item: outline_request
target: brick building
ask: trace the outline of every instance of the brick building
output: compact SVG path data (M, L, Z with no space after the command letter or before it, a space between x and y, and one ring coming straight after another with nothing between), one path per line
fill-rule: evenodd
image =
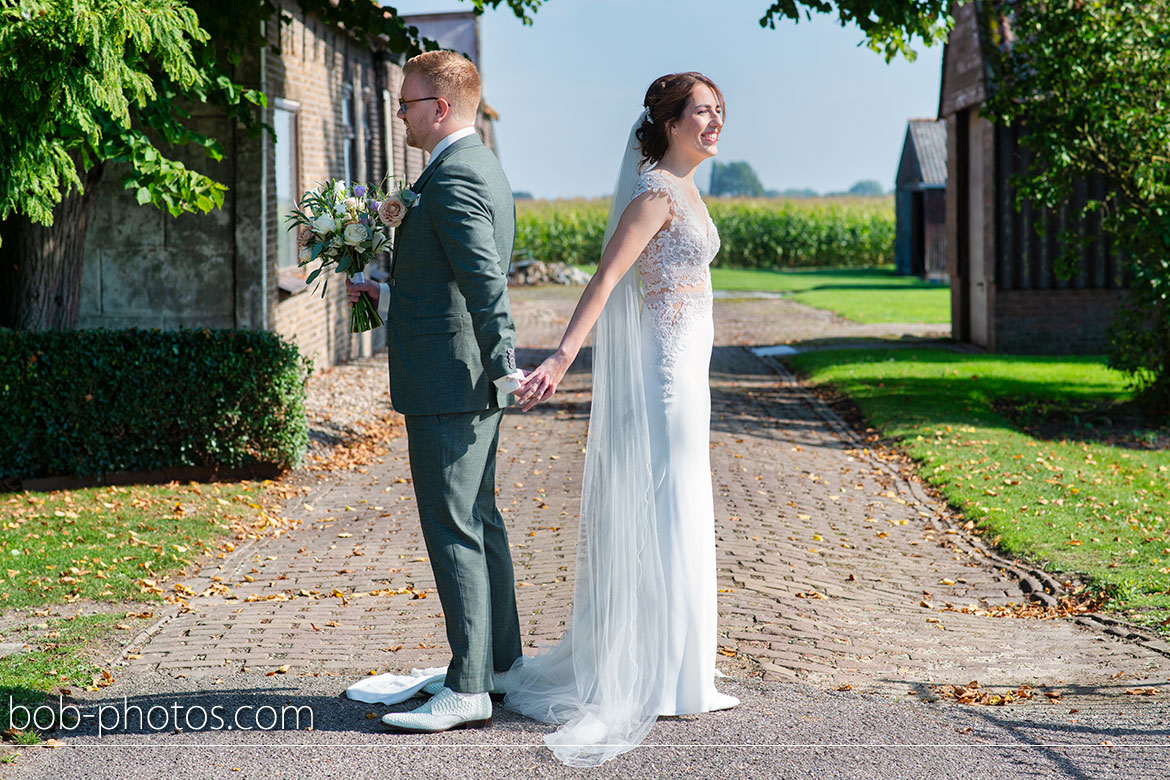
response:
M1088 220L1076 216L1088 193L1105 194L1102 181L1079 182L1074 201L1055 211L1027 203L1017 211L1010 177L1028 169L1031 154L1020 142L1024 129L994 125L979 113L993 87L985 49L992 37L984 26L994 21L982 0L973 0L952 8L955 22L944 50L939 118L946 121L947 158L946 223L947 264L951 281L953 334L961 342L1001 352L1044 353L1092 353L1106 350L1106 332L1125 290L1118 255L1100 229L1099 218ZM1057 235L1071 220L1086 239L1074 278L1066 280L1056 276ZM1035 228L1045 226L1043 235Z
M275 141L266 133L252 138L208 105L194 106L191 128L220 140L226 153L222 162L211 161L197 148L174 149L174 157L230 186L222 208L205 215L184 215L175 219L155 208L139 206L118 183L120 170L105 176L88 230L80 316L80 327L212 327L274 330L292 339L319 369L369 354L385 344L382 330L353 336L348 331L349 310L342 277L331 273L325 297L304 284L305 271L297 267L295 242L284 218L304 190L328 178L379 183L388 177L413 181L426 165L425 154L405 145L403 124L395 117L402 78L401 56L357 40L283 0L281 12L292 21L268 23L265 35L280 51L264 50L236 65L236 81L268 94L267 120L277 132ZM470 12L407 17L405 21L444 46L479 58L477 18ZM493 110L483 102L477 127L488 145L494 149ZM388 272L384 264L370 273L375 278Z

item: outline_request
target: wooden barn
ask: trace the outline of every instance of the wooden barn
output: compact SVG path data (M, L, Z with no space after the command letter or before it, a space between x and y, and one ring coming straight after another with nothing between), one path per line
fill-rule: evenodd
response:
M946 122L933 119L913 119L909 122L895 182L896 225L895 248L895 263L898 274L918 276L931 281L947 282L948 278L946 254L946 198L947 162Z
M1017 211L1009 177L1028 168L1031 153L1019 143L1024 131L1018 126L1001 128L980 116L980 108L993 88L986 53L991 37L985 27L984 0L972 0L953 8L955 23L944 50L939 116L946 124L947 151L946 224L947 265L952 285L952 330L957 341L994 351L1028 353L1097 353L1107 349L1107 328L1124 293L1120 263L1108 240L1101 235L1098 220L1077 218L1079 232L1089 239L1081 253L1078 275L1069 280L1059 279L1054 270L1059 228L1069 225L1088 192L1103 193L1101 182L1080 182L1074 202L1054 211L1026 204ZM1035 229L1039 224L1047 228L1043 235Z

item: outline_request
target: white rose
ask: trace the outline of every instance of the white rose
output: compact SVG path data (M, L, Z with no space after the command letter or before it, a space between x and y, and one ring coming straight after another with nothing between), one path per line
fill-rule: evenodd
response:
M313 228L314 232L321 236L325 236L333 232L337 227L336 222L332 215L325 213L313 219Z
M345 226L343 234L345 243L352 247L356 247L366 240L367 236L367 232L365 227L359 223L351 222Z
M344 181L336 181L333 186L334 190L338 197L344 197L346 193L346 185Z
M348 210L356 211L360 209L361 205L361 201L359 199L354 197L350 197L345 200L345 205Z

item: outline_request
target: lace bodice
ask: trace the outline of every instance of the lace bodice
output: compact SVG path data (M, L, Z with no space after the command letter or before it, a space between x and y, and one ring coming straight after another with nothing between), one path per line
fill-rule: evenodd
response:
M652 327L657 348L658 370L664 393L670 393L674 362L678 355L680 343L697 319L711 316L712 295L709 266L721 247L718 232L703 204L696 208L686 185L669 173L655 169L643 173L632 192L634 198L651 191L665 193L670 201L670 222L651 239L637 261L644 299L644 312L652 317Z
M650 240L638 260L639 271L645 296L649 298L663 293L710 290L709 266L720 248L718 233L704 206L699 214L681 181L668 173L654 169L642 174L634 190L634 198L651 191L665 193L670 200L671 222Z

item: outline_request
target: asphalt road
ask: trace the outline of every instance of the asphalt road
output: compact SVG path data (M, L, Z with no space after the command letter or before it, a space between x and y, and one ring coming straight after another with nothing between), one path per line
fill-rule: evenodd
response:
M70 733L66 747L19 747L15 762L0 767L0 776L32 780L155 778L295 778L299 780L334 780L338 778L665 778L706 777L744 780L759 778L848 778L855 780L1062 778L1085 780L1164 778L1170 773L1170 706L1153 698L1148 703L1089 696L1070 702L1028 701L1002 707L974 707L915 699L819 690L805 684L723 681L720 688L741 698L741 706L726 712L661 719L643 745L594 770L571 769L558 763L540 741L553 728L505 711L498 704L491 728L427 736L390 733L374 717L387 709L339 698L352 676L266 676L258 672L223 674L221 683L148 674L120 681L117 695L85 693L81 726ZM195 724L215 710L228 722L237 715L244 726L257 714L264 729L173 730L178 719ZM154 728L118 725L124 706L152 714ZM303 707L299 731L290 716L285 729L269 730L282 706ZM102 705L106 730L99 737L95 719Z

